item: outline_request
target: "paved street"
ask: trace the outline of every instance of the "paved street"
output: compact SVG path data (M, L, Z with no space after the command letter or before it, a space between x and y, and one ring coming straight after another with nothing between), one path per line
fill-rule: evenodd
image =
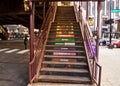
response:
M28 56L29 52L28 48L26 51L24 48L23 42L22 40L20 41L0 41L0 86L27 86L28 82L28 64L29 60Z

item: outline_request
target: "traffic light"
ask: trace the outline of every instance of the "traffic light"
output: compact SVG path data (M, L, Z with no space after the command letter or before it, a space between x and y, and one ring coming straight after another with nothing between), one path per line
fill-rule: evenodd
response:
M114 19L108 19L110 20L106 20L105 23L106 24L110 24L114 23Z

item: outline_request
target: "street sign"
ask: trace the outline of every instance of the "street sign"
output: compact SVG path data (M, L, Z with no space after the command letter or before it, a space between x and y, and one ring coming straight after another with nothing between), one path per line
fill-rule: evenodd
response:
M120 9L112 9L111 13L112 11L112 13L116 13L120 12Z

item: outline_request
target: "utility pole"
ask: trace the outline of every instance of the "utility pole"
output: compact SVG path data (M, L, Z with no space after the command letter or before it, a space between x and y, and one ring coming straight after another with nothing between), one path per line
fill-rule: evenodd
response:
M111 42L112 36L112 28L111 15L111 0L110 1L110 40L109 38L110 43L109 48L112 48L111 44L112 40Z

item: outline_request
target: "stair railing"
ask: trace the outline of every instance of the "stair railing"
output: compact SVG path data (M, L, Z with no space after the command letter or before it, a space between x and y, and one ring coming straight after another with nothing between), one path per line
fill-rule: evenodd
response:
M96 56L96 43L92 35L92 33L90 29L89 25L84 16L83 11L81 6L79 9L79 11L77 11L77 7L75 4L74 7L77 19L80 19L78 20L81 28L81 31L83 38L86 52L89 66L91 75L91 77L96 84L98 86L102 85L101 84L101 73L102 67L98 64L98 60Z
M35 47L34 54L35 52L34 57L32 60L29 64L29 82L31 83L35 80L37 80L39 73L40 68L41 66L43 55L45 48L45 44L47 43L45 43L47 38L50 27L52 22L54 18L53 18L55 14L56 6L50 6L43 21L43 23L40 29L40 31L38 35L38 37L36 37Z

